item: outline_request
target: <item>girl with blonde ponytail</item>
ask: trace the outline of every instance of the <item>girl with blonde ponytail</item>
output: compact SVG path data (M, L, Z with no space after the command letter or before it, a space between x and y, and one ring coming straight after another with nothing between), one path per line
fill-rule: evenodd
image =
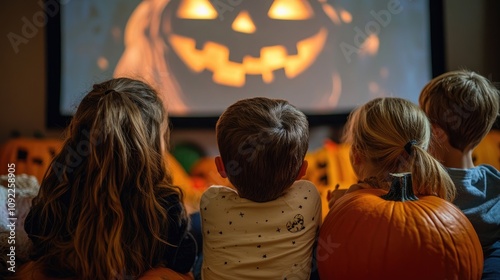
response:
M352 166L360 182L350 187L347 193L362 188L376 188L389 189L390 185L389 174L411 172L412 183L416 195L434 195L452 202L456 192L454 184L446 171L438 161L427 152L431 136L431 126L424 112L416 105L406 100L399 98L377 98L356 109L349 117L345 130L345 141L351 145L350 157ZM336 200L331 199L329 203L331 207Z
M182 203L182 191L174 186L165 165L164 155L169 137L168 120L163 105L156 92L148 85L140 81L124 78L117 78L98 84L83 98L68 128L68 134L61 152L56 155L41 184L40 191L25 222L25 229L34 244L30 269L19 278L36 278L34 274L49 277L80 279L136 279L152 268L165 267L183 274L189 272L196 256L196 243L188 231L188 219Z

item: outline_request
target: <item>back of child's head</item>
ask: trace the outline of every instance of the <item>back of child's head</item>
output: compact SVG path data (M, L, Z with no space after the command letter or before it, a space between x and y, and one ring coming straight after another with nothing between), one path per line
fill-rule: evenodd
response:
M472 71L464 70L458 70L445 73L431 80L423 89L420 96L419 101L421 107L429 117L431 123L438 125L447 135L451 146L461 151L469 150L477 146L480 142L490 130L494 123L499 113L500 99L498 90L494 86L488 79Z
M350 144L362 158L376 168L377 172L374 176L377 181L382 183L382 187L388 187L389 173L411 172L414 190L416 194L425 195L436 195L451 201L455 194L454 186L450 178L440 163L427 152L431 135L431 126L424 112L415 104L400 98L377 98L356 109L351 113L345 128L345 142ZM369 178L358 178L364 180Z
M171 180L165 167L162 142L168 135L167 117L162 103L155 90L141 81L124 78L117 78L96 85L82 100L68 128L68 134L61 151L55 158L42 183L38 197L34 201L34 205L43 206L38 219L46 235L39 240L47 249L38 261L46 271L54 271L60 275L75 273L83 279L112 279L124 277L124 273L131 276L138 276L164 257L167 213L161 204L162 197L179 192L170 186Z
M284 100L257 97L241 100L228 107L218 120L216 128L217 141L221 157L225 167L228 178L238 191L240 196L256 202L262 202L274 200L283 194L293 183L297 178L308 148L309 128L306 116L294 106Z
M71 146L78 147L87 143L89 150L89 157L82 157L84 165L89 165L80 171L89 176L88 171L92 171L109 176L114 174L117 185L128 183L132 181L140 182L146 178L154 178L157 183L163 179L164 173L163 145L168 143L168 119L163 104L156 91L147 84L141 81L127 78L116 78L94 85L92 89L82 100L69 126L68 138L65 144ZM145 187L149 187L153 182L142 182L149 183ZM145 177L137 177L138 174ZM81 169L77 167L75 171Z

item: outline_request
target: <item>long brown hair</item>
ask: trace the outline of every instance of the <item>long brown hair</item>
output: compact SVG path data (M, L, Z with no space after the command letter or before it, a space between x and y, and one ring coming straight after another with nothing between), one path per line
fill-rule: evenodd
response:
M61 152L54 159L42 182L39 194L33 201L33 211L38 209L36 218L39 222L43 234L36 236L42 253L34 262L48 275L86 279L118 279L138 276L158 263L163 257L167 245L166 238L168 219L163 199L176 194L182 201L182 194L179 189L173 186L164 162L162 138L168 143L168 131L167 118L163 105L156 92L148 85L140 81L124 78L117 78L98 84L83 98L68 128L68 134Z

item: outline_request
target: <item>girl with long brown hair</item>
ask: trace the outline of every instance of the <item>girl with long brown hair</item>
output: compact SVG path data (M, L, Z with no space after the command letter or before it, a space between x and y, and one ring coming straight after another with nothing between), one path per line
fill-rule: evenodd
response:
M87 279L135 279L150 269L163 266L181 273L189 273L196 256L196 243L188 231L188 219L182 203L182 193L179 188L175 187L165 165L164 154L168 141L169 132L167 116L162 103L157 94L150 86L140 81L126 78L117 78L96 85L82 100L68 128L68 135L60 153L56 155L41 184L40 191L25 222L25 229L34 244L31 267L49 277Z

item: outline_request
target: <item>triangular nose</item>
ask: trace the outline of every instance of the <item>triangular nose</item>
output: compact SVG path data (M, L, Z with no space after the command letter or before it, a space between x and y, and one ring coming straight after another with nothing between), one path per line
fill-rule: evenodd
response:
M256 27L248 12L246 11L241 11L235 19L232 24L232 29L238 32L251 34L255 32L256 31Z

